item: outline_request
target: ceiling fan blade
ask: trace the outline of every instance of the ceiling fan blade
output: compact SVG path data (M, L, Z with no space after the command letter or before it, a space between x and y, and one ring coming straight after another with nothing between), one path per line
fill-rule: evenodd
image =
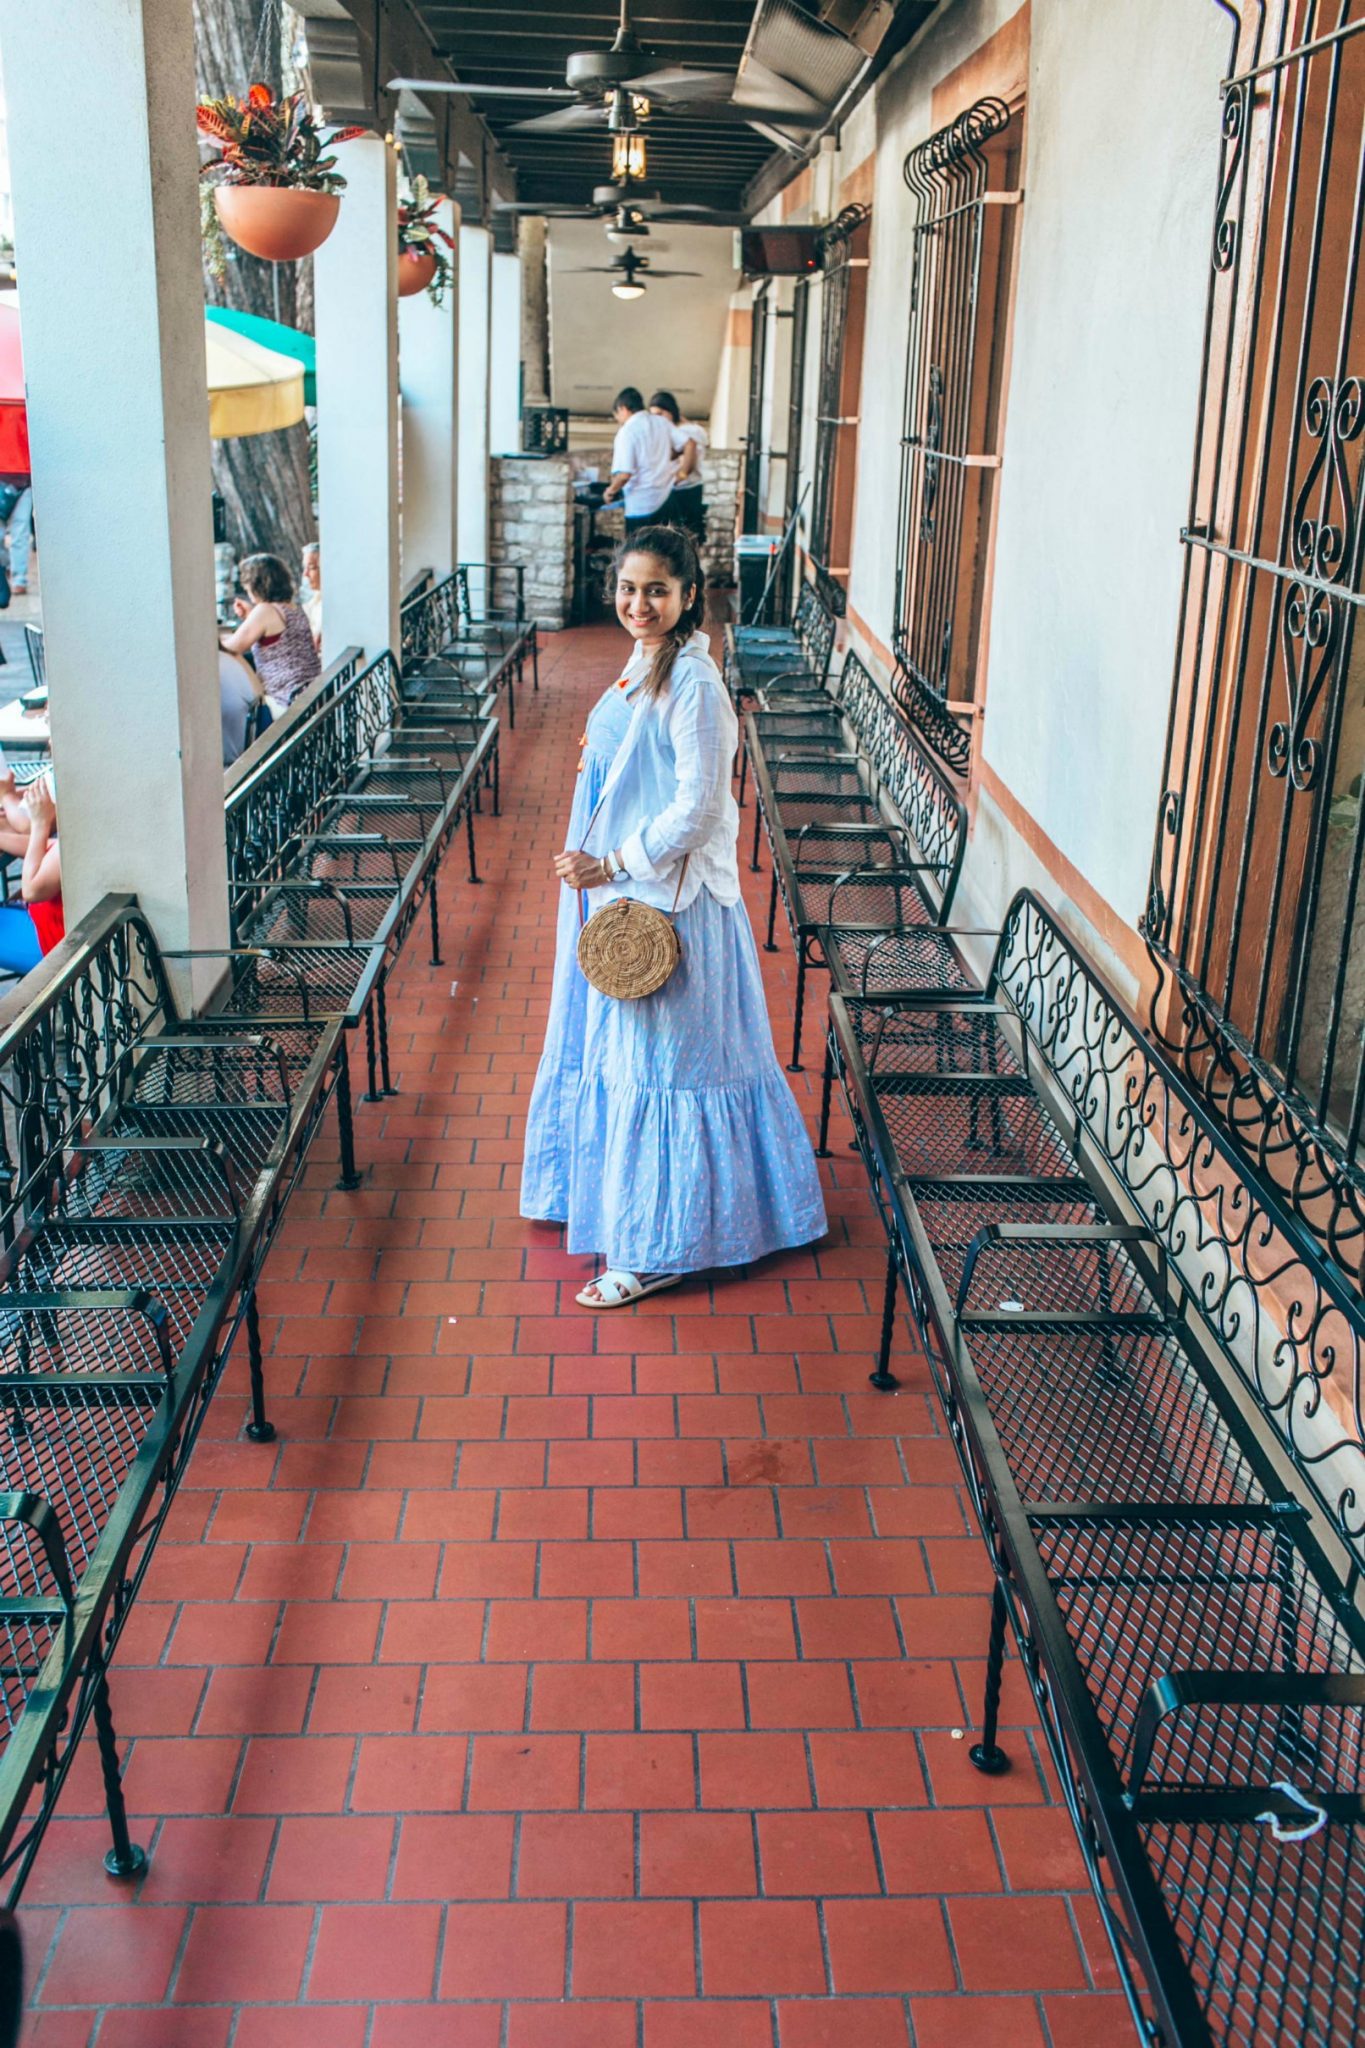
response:
M405 89L418 93L438 93L468 96L567 101L576 99L577 95L568 87L512 86L497 84L477 84L449 79L430 79L399 77L389 80L386 90L395 91Z
M731 97L738 82L735 74L700 70L684 66L662 68L629 81L627 89L642 96L665 98L672 100L707 99L727 100Z
M743 227L749 225L748 216L737 212L728 212L693 203L681 203L648 210L648 218L651 222L705 225L721 227Z
M611 275L621 278L629 278L630 274L621 265L612 264L600 266L576 266L569 269L566 274L604 274Z
M594 209L584 207L546 202L495 202L492 210L500 214L583 220L596 220L601 217Z
M577 104L514 123L511 133L571 133L588 128L605 127L609 114L605 107Z
M699 277L703 274L689 270L656 269L651 266L648 271L641 274L652 280Z
M707 99L675 108L666 101L660 101L660 112L681 118L729 124L749 124L768 123L796 131L807 131L824 125L828 117L824 111L795 113L783 108L764 105L752 106L729 100L711 100Z

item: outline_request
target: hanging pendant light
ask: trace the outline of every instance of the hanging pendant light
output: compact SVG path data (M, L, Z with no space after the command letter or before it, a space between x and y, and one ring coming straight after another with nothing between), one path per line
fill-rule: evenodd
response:
M613 136L612 155L612 180L614 184L623 185L641 181L647 176L647 157L645 136L635 132L622 132Z

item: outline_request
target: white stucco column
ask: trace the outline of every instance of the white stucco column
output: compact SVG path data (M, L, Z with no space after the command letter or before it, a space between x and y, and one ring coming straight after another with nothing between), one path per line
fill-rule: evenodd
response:
M459 371L458 504L458 547L461 560L478 561L488 559L489 521L488 490L491 278L491 234L483 228L462 226L459 233L461 282L458 337Z
M315 258L315 313L317 350L319 531L323 581L324 663L354 643L370 657L398 645L399 570L396 160L380 137L367 135L340 146L337 166L347 180L336 227Z
M402 409L402 485L401 530L403 579L428 566L439 576L449 573L458 561L458 400L459 208L445 198L438 203L436 223L457 242L450 258L453 276L439 307L425 291L399 301L399 342Z
M521 349L521 304L522 264L519 255L494 253L492 259L490 324L491 334L489 446L492 455L520 453Z
M214 614L215 600L191 11L185 0L82 0L80 7L33 7L28 0L0 0L0 23L17 241L23 252L22 320L67 923L71 925L109 891L135 891L164 947L221 946L227 935L222 756ZM119 143L103 159L92 193L100 228L71 240L71 184L63 169L61 137L108 135L111 106L118 108Z

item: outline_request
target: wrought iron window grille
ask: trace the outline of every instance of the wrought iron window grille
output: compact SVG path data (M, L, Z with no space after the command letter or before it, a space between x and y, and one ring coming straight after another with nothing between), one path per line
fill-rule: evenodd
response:
M762 509L763 427L769 305L769 286L765 283L756 290L752 308L748 410L742 513L742 532L756 533Z
M822 288L820 354L812 474L812 498L809 551L825 596L839 617L846 613L846 590L836 579L840 566L834 559L836 485L841 433L859 425L859 416L842 414L847 328L854 269L865 268L867 259L852 255L854 237L871 216L868 207L857 203L844 208L822 233Z
M1365 638L1359 637L1365 528L1359 513L1365 454L1365 318L1360 295L1365 6L1358 0L1313 0L1269 10L1257 0L1215 0L1234 26L1231 57L1221 92L1221 137L1199 402L1173 693L1148 901L1140 927L1158 971L1152 1030L1249 1160L1286 1195L1304 1245L1360 1280L1365 1273L1365 807Z
M1023 193L1014 187L1018 125L1004 100L982 98L908 154L902 172L917 205L911 260L911 296L900 463L894 636L896 693L932 748L959 773L970 766L971 724L955 707L975 699L986 535L1000 462L1001 388L1014 217ZM1013 126L1012 147L989 148Z

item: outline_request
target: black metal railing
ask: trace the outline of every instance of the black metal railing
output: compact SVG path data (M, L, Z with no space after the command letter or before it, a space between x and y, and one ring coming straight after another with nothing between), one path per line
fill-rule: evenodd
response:
M21 1889L88 1722L93 1719L113 1841L104 1868L124 1878L146 1866L128 1831L108 1686L107 1669L237 1331L245 1324L249 1344L253 1435L268 1440L255 1281L326 1100L340 1023L320 1017L307 1056L289 1067L266 1032L221 1031L214 1020L180 1018L155 941L132 898L106 898L0 1007L0 1402L6 1411L0 1521L0 1866L11 1903Z
M898 665L895 688L930 745L959 772L970 763L971 725L950 706L977 698L983 540L1000 459L1001 379L1013 207L1021 195L1004 183L1013 171L1014 153L988 147L1011 126L1011 110L1003 101L987 97L909 152L903 174L917 205L911 257L911 297L900 464L893 645Z
M297 855L301 839L317 829L328 807L393 729L398 698L398 673L391 654L387 650L315 704L278 746L231 786L226 800L226 829L231 912L234 930L264 884L281 878Z
M1362 692L1365 439L1365 306L1359 284L1365 194L1359 133L1365 82L1365 12L1356 0L1275 10L1218 0L1234 24L1233 54L1225 83L1198 429L1184 551L1179 647L1144 935L1161 974L1152 1023L1184 1073L1253 1163L1287 1193L1300 1232L1360 1281L1365 1277L1365 699Z

